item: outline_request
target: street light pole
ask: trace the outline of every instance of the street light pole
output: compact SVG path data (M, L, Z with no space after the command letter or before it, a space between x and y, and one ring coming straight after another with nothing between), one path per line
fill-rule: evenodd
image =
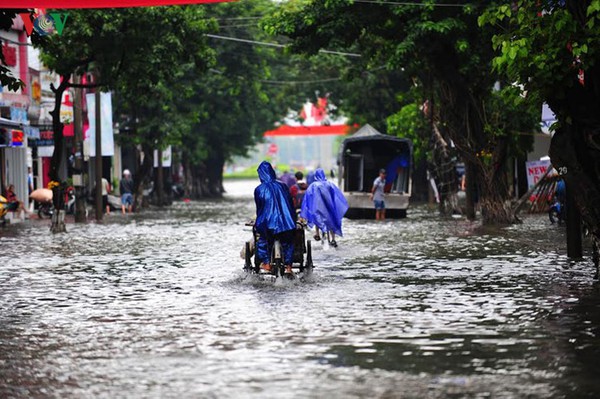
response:
M96 86L95 95L95 181L96 185L95 200L95 215L97 221L102 221L103 217L102 200L102 150L101 127L101 96L100 87ZM96 70L96 84L99 82L99 74Z

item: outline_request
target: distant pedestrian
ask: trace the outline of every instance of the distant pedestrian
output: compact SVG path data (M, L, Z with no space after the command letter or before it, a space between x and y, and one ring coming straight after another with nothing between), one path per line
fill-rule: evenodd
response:
M295 173L296 183L290 189L290 193L292 197L295 210L300 210L302 202L308 186L303 180L304 176L302 172L299 171Z
M28 175L27 179L28 187L28 195L32 195L31 194L34 190L34 181L33 177L32 168L30 167L28 167Z
M121 205L122 213L125 214L127 209L128 214L132 212L133 204L133 198L134 184L131 178L131 172L126 168L123 172L123 178L120 183L119 188L121 196Z
M28 195L30 196L35 189L34 179L32 171L32 168L28 166L28 175L27 179L28 189ZM34 201L30 201L28 211L31 212L34 210Z
M566 204L566 187L564 179L560 176L556 184L555 192L555 196L558 201L562 204Z
M110 184L106 178L102 177L102 199L103 207L105 210L106 214L110 214L110 208L108 200L108 195L111 191L111 187Z
M378 177L374 180L370 196L371 200L373 200L376 214L376 220L385 220L385 205L384 190L386 182L386 169L380 169Z
M285 170L283 174L281 176L279 180L286 184L288 188L291 188L296 182L297 181L294 175L290 172L286 170Z
M23 212L27 215L28 211L24 206L23 202L19 200L15 192L15 188L13 184L9 184L4 195L6 202L4 206L8 211L19 212Z

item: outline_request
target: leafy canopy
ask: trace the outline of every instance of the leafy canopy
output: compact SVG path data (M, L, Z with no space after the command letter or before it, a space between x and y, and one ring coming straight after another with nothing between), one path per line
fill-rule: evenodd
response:
M577 83L579 73L595 66L600 54L598 43L600 39L600 0L582 1L572 5L570 10L566 1L555 0L533 1L519 0L510 5L504 4L489 10L478 19L481 26L492 25L499 31L493 38L493 47L499 52L493 61L493 66L496 71L504 73L513 81L523 84L527 90L539 92L543 98L560 100L565 98L567 90ZM553 110L560 115L567 111L561 106L559 101L553 103Z

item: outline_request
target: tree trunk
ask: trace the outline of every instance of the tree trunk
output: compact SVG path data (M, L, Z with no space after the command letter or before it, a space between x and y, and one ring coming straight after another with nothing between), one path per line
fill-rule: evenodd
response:
M468 219L472 221L475 220L476 216L475 204L479 201L479 191L477 182L475 165L471 162L466 161L465 164L465 185L466 205L465 212Z
M515 219L511 209L511 202L508 200L496 190L491 187L483 191L480 200L480 204L483 223L488 225L493 224L511 224L515 222Z
M209 192L210 197L222 197L224 192L223 181L223 169L225 161L222 156L217 156L212 158L207 161L207 169L206 167Z
M429 189L430 185L427 178L427 162L424 158L416 164L412 174L411 201L424 202L428 200L429 193Z
M54 151L51 159L49 175L51 181L57 182L61 183L56 190L53 190L53 194L63 199L64 193L64 185L62 183L60 169L64 159L64 147L63 124L60 120L60 113L63 93L67 89L69 82L69 76L61 76L61 82L56 90L52 84L51 88L55 96L55 107L50 113L52 117L54 146ZM56 207L53 215L50 229L52 233L66 232L66 226L64 222L65 211L64 207L60 208Z
M504 224L516 222L509 204L506 176L507 139L502 137L493 139L484 129L484 117L485 113L482 103L483 99L474 94L462 80L457 75L456 79L445 81L446 85L441 89L442 103L446 105L444 114L449 134L461 156L466 162L468 201L467 216L471 219L475 217L474 210L470 205L475 202L473 196L477 195L484 224Z
M183 155L184 175L184 196L187 198L194 198L193 193L193 187L194 189L193 180L193 175L190 161L189 156L184 153Z
M578 207L582 218L589 231L598 241L600 238L600 150L588 145L593 137L600 138L600 130L587 129L576 123L571 125L565 124L555 132L551 142L550 153L552 164L563 177L567 185L574 193L574 204L566 204Z
M50 181L60 182L60 169L64 156L64 147L63 124L60 120L60 115L63 93L67 89L69 82L69 78L65 76L61 76L62 80L59 86L55 89L51 86L55 96L55 107L50 113L52 117L53 130L54 150L51 160L49 174Z
M457 192L458 190L458 182L456 176L456 160L452 155L447 140L445 140L437 124L435 122L433 125L432 149L435 179L440 199L439 208L440 214L445 215L449 215L456 211L459 213Z
M509 183L507 177L507 171L508 139L505 137L500 137L495 140L494 148L491 157L490 164L482 163L483 169L482 174L485 178L482 191L482 198L481 205L483 221L484 224L511 224L517 221L513 213L509 196Z
M144 194L145 182L147 182L153 166L153 150L149 145L143 144L141 151L141 153L138 147L138 163L137 172L134 177L134 204L133 208L134 212L138 212L142 209L144 200Z

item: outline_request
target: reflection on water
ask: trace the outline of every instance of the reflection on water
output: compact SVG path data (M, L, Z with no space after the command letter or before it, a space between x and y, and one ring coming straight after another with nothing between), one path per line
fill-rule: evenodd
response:
M239 252L250 233L244 223L254 215L251 193L256 182L228 183L225 200L179 203L164 211L152 210L139 215L110 215L103 224L68 225L68 234L52 235L39 220L2 231L0 285L0 397L191 398L297 398L598 397L600 300L590 261L570 264L564 255L564 232L540 216L527 217L522 225L483 230L462 219L441 219L420 206L410 210L408 219L382 222L347 220L338 250L314 245L315 275L308 281L263 282L243 277Z

